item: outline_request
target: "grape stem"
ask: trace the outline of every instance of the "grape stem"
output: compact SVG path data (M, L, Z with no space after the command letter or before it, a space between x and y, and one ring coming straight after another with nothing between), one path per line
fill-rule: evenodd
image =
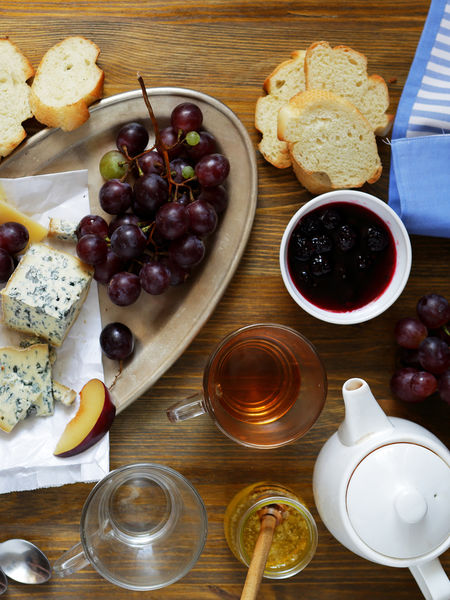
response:
M137 75L138 81L140 85L143 96L144 102L147 108L153 127L155 135L155 143L151 150L155 148L162 153L169 186L169 195L171 194L172 186L175 186L175 199L177 198L178 192L178 187L182 186L190 188L186 183L196 178L194 176L185 182L178 183L173 180L170 167L170 162L167 149L161 138L159 126L149 99L144 81L142 76L138 71ZM178 134L178 141L181 139L180 132ZM135 159L147 152L145 151Z

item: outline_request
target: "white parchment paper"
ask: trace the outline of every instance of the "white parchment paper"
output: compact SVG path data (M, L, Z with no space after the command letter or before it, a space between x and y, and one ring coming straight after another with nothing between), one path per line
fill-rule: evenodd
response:
M17 424L10 434L0 431L0 493L63 485L68 483L97 481L109 473L109 438L108 434L94 446L84 452L69 458L57 458L53 454L56 444L66 425L78 410L79 400L78 396L72 407L67 407L55 402L55 414L48 417L31 417ZM0 184L9 202L47 228L50 216L77 222L90 211L88 193L87 170L69 172L12 179L0 179ZM101 330L100 312L96 282L92 281L88 296L77 319L70 330L62 346L57 349L57 359L52 369L53 379L79 392L85 383L92 378L104 379L99 338ZM10 330L0 322L0 346L18 345L24 335ZM73 244L43 240L43 242L74 254L75 250Z

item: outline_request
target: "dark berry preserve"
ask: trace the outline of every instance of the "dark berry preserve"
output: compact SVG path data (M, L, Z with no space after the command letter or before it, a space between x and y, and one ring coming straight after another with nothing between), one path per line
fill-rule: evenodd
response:
M381 295L391 281L396 266L396 252L394 239L385 223L375 214L367 208L348 202L336 202L316 209L302 217L291 235L288 246L288 264L290 276L298 290L309 302L322 309L337 312L346 312L361 308Z

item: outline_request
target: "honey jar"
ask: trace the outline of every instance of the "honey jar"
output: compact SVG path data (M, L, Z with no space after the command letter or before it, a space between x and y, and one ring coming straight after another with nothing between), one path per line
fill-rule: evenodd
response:
M314 555L317 545L317 528L313 517L301 499L289 489L277 483L259 482L246 487L236 494L227 507L224 520L225 536L230 549L239 561L249 566L260 529L260 522L259 511L266 506L275 504L281 507L283 518L282 522L276 527L264 572L264 578L279 579L291 577L306 567Z

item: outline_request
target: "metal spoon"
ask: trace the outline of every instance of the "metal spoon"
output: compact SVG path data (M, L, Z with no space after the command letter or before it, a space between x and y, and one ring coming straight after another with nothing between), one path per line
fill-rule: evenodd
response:
M51 569L49 561L42 551L30 542L22 539L11 539L0 544L0 565L6 575L12 579L21 583L30 584L38 584L45 583L51 577ZM1 577L0 579L0 591L1 589Z
M6 591L8 587L8 583L7 578L5 574L1 568L0 569L0 595L2 595Z

